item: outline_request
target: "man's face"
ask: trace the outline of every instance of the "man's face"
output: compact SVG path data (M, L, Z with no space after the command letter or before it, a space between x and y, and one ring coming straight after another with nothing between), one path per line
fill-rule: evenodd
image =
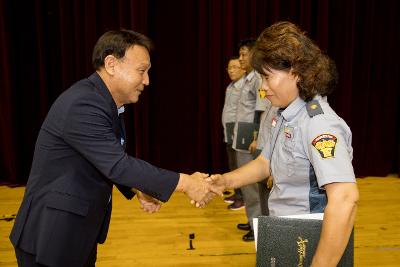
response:
M243 69L248 73L250 72L252 68L250 64L250 52L249 48L244 46L239 49L239 61L241 65L242 69Z
M238 80L243 76L245 72L241 67L241 65L238 59L231 59L228 64L227 71L229 76L232 81L236 81Z
M139 101L139 96L144 89L144 85L145 86L149 85L149 79L148 72L151 65L150 61L150 57L147 49L142 46L134 45L126 50L125 56L117 60L115 67L115 72L114 77L116 85L116 89L115 92L117 95L119 102L123 104L135 103Z
M297 85L298 77L294 75L290 72L272 69L269 71L264 70L265 74L261 75L263 80L262 84L262 88L266 91L266 97L271 101L272 105L278 107L282 108L286 108L293 101L298 97L299 91Z

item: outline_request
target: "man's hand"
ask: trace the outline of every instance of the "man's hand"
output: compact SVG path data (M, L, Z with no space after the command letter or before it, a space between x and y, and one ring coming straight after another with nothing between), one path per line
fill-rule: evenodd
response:
M209 199L211 200L217 194L221 196L222 196L224 191L228 189L226 185L226 181L222 175L218 174L214 174L209 177L206 177L205 179L211 186L211 192L207 194L206 199L210 198ZM196 205L198 207L201 205L192 199L191 203Z
M159 201L139 191L137 191L137 197L141 205L141 207L145 212L152 213L157 212L161 207L161 205Z
M273 186L273 177L272 175L268 177L266 182L267 188L268 189L270 189L271 190Z
M248 149L252 155L254 153L257 147L257 143L256 140L253 140L251 144L250 144Z

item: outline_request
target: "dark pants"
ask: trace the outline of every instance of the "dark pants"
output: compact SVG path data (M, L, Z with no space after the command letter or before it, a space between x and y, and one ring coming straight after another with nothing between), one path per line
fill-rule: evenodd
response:
M259 185L259 189L260 201L261 211L262 215L267 216L269 215L268 200L270 191L271 190L267 188L266 181L267 179L264 180L258 183ZM261 154L262 150L258 149L256 149L253 155L253 159L255 159Z
M269 216L268 200L270 191L270 189L268 189L266 184L266 180L262 180L264 181L258 183L259 185L260 204L261 208L261 214L265 216Z
M36 255L28 253L16 247L15 252L18 264L19 267L54 267L37 263L36 262L35 257L36 259ZM92 250L87 263L84 267L95 267L95 264L97 256L97 244L96 244L93 250ZM57 267L58 266L54 266L55 267Z
M226 144L226 148L228 160L228 166L230 170L231 171L232 171L238 168L237 163L235 150L232 148L232 144ZM238 189L234 189L235 193L235 199L238 200L243 200L242 193L239 187Z

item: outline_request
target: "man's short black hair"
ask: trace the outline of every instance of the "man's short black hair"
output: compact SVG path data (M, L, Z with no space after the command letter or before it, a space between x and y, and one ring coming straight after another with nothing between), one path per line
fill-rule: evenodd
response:
M92 58L92 64L95 70L99 70L100 68L104 66L104 60L108 55L112 55L118 58L124 57L126 50L135 45L143 46L150 52L153 46L152 41L146 36L140 33L129 30L117 30L109 31L103 34L98 40L94 48Z
M247 38L249 39L244 39L239 42L238 47L240 51L240 48L245 47L247 47L250 51L253 48L256 42L256 39L252 38Z

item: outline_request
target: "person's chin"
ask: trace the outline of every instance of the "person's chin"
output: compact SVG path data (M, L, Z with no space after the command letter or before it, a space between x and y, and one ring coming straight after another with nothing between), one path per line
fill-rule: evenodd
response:
M266 98L270 101L272 106L279 107L279 103L276 101L275 100L272 96L266 96Z
M139 96L135 96L137 97L133 97L131 100L131 103L137 103L139 100Z

